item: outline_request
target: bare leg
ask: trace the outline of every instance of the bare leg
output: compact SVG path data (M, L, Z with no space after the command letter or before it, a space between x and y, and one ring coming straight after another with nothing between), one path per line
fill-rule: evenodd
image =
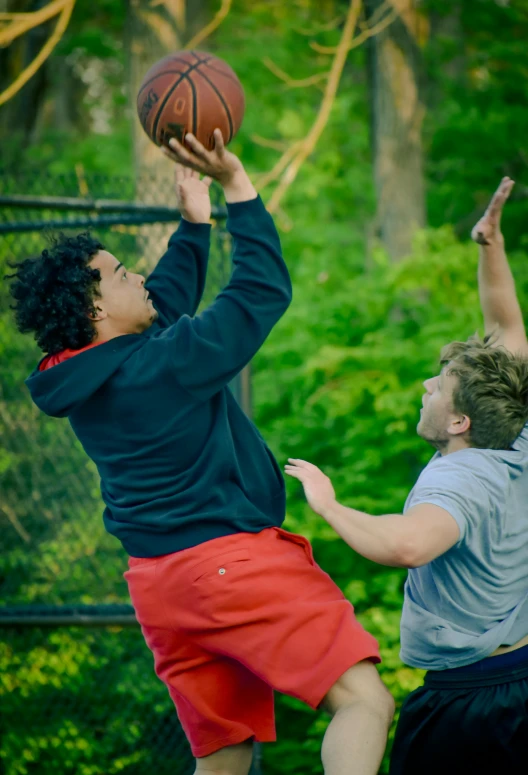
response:
M196 766L195 775L248 775L251 766L253 750L252 742L248 741L237 745L229 746L218 751L206 757L196 759Z
M388 732L394 715L394 700L383 684L375 667L370 661L363 661L348 670L335 684L325 698L323 705L333 716L324 738L322 748L322 758L325 775L377 775L386 745Z

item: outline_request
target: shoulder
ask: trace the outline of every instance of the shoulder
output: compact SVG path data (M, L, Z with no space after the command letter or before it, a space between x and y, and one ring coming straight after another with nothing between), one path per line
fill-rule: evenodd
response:
M421 474L408 500L407 507L426 502L441 506L452 513L453 507L469 511L477 511L488 510L498 490L497 484L500 474L497 461L490 455L488 450L468 449L442 456L435 456Z
M490 473L496 470L497 462L490 453L492 451L472 448L458 451L444 456L435 456L430 462L419 477L417 484L421 486L430 484L457 485L464 482L475 484L485 482Z
M428 504L437 506L448 512L456 520L459 530L459 545L474 526L482 523L485 516L493 512L494 495L500 488L490 483L496 482L493 463L480 450L470 449L443 456L435 456L420 476L408 499L405 508L405 514L413 507L422 504Z

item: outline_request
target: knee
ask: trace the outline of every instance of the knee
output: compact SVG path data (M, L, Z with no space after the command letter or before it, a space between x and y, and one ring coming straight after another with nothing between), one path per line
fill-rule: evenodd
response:
M215 753L203 758L196 759L196 767L194 775L248 775L252 763L253 747L252 743L248 741L247 742L221 749Z
M324 708L333 715L345 708L360 703L368 710L384 720L388 728L392 723L395 711L395 703L394 699L383 683L375 666L369 660L357 664L342 675L327 694L323 703Z

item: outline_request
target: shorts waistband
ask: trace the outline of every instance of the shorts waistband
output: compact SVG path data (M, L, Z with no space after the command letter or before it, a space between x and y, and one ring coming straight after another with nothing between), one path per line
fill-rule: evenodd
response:
M429 688L463 688L491 686L521 680L528 678L528 646L515 651L494 657L488 658L464 667L440 671L427 671L424 680L424 687Z

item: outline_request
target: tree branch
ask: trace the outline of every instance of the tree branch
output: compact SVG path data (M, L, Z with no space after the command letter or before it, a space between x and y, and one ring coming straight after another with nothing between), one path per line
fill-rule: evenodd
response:
M276 140L265 138L255 134L253 134L250 139L256 144L267 148L271 148L278 151L283 152L289 147L286 141Z
M282 177L268 204L268 210L273 213L278 207L281 200L289 186L293 183L303 163L313 151L328 121L340 81L344 66L362 6L362 0L351 0L340 42L336 50L319 112L307 136L298 145L298 150L292 154L293 145L288 152L294 157L283 172ZM278 161L284 163L284 158Z
M261 176L256 183L256 189L260 190L278 178L298 150L301 143L299 141L294 143L285 151L283 155L269 172Z
M159 7L160 5L164 6L169 15L174 19L178 28L185 29L186 4L185 0L151 0L150 5L151 8Z
M232 4L232 0L222 0L221 7L209 24L208 24L188 41L184 48L191 49L197 46L215 30L216 30L227 16L230 10Z
M20 14L12 14L8 13L2 14L2 23L9 22L7 26L0 30L0 47L7 46L16 38L33 28L49 20L65 9L68 5L73 4L71 0L54 0L43 8L37 11Z
M276 65L269 57L264 57L262 60L263 64L275 75L286 84L286 88L297 88L312 85L319 83L323 80L327 79L329 75L328 71L318 73L303 79L293 79Z
M341 23L345 17L343 15L339 15L339 16L324 24L319 25L317 29L308 30L306 29L297 29L296 31L300 34L307 36L312 36L321 32L325 31L329 31L338 27Z
M45 8L32 14L33 23L28 26L29 20L24 23L23 28L14 24L5 31L0 31L0 45L7 45L2 40L12 41L15 37L47 20L57 13L56 9L60 9L60 15L54 30L50 37L34 59L19 75L11 85L0 94L0 105L4 104L18 92L37 71L61 39L68 25L76 0L56 0ZM54 7L54 13L49 13L50 5ZM43 12L49 12L43 20L42 16ZM13 27L17 28L13 36Z
M379 23L367 27L357 36L352 40L349 46L348 51L358 47L367 39L377 34L390 25L399 16L399 12L396 8L392 8L386 16ZM310 42L310 47L318 53L327 54L335 54L338 48L334 47L328 47L319 45L316 41Z

